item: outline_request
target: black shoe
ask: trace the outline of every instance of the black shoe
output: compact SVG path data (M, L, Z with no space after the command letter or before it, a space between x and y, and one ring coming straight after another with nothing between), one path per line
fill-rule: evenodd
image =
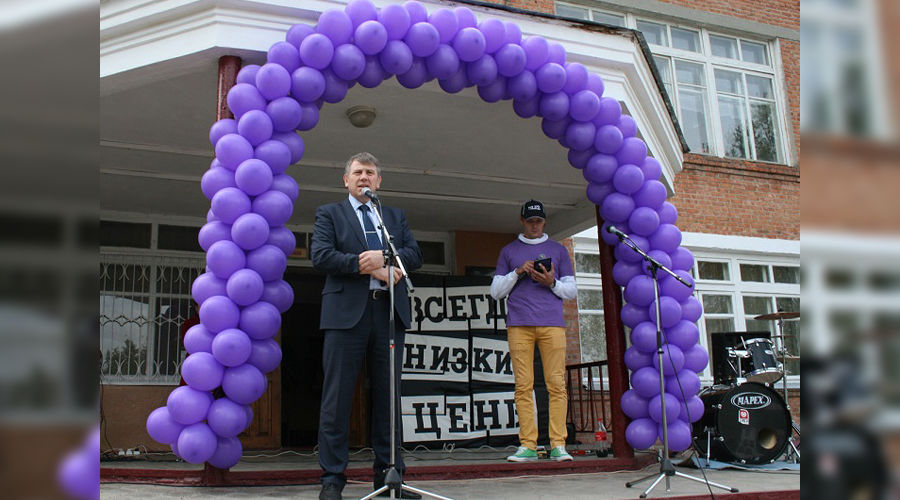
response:
M414 500L418 500L422 498L421 495L411 491L403 490L398 491L400 492L395 492L394 498ZM390 490L385 490L377 496L382 497L390 497ZM382 487L383 483L379 485L376 482L374 490L376 490Z
M324 483L319 495L319 500L342 500L342 493L341 495L342 488L337 485L333 483Z

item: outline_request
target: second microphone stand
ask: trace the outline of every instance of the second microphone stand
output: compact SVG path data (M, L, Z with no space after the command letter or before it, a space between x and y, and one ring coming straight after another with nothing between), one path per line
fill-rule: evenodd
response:
M611 226L609 232L616 235L621 242L640 255L648 264L654 286L655 309L656 319L656 337L659 372L659 377L662 426L663 434L663 448L659 472L625 484L629 488L648 479L656 478L647 489L641 493L640 498L645 498L659 483L664 478L666 482L666 492L670 491L670 477L676 476L736 493L737 489L709 481L706 477L702 479L677 471L669 456L669 448L664 377L662 329L660 315L658 270L663 270L679 282L690 288L690 284L682 278L650 256L631 240L628 235Z
M396 466L396 452L398 445L396 441L397 425L397 411L396 404L398 397L397 376L395 366L396 353L395 346L395 312L394 307L395 301L393 276L395 264L401 271L409 293L414 291L413 285L393 243L393 238L389 233L382 217L380 201L373 194L369 196L373 203L381 232L388 272L389 309L389 372L390 380L389 385L390 391L390 463L387 469L383 486L364 496L359 500L367 500L389 490L391 499L397 498L394 494L406 490L440 500L453 500L446 497L404 484Z

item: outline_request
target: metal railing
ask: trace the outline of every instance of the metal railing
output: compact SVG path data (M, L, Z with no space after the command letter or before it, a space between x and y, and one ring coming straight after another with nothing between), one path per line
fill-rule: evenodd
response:
M609 391L604 382L607 371L607 360L584 363L566 365L566 384L568 395L568 408L567 423L572 424L577 432L594 432L599 417L607 427L610 427Z

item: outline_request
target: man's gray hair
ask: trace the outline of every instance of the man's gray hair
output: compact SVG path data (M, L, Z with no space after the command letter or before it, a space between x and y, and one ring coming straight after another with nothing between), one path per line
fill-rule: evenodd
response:
M369 152L361 152L350 157L347 161L345 167L345 174L348 175L350 174L351 165L356 162L367 165L374 165L376 168L376 174L380 177L380 164L377 158Z

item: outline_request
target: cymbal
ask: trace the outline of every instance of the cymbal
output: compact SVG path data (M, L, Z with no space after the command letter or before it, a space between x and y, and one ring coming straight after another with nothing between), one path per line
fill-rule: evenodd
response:
M752 319L756 320L774 320L783 319L800 318L800 312L777 312L775 313L770 313L757 316Z

